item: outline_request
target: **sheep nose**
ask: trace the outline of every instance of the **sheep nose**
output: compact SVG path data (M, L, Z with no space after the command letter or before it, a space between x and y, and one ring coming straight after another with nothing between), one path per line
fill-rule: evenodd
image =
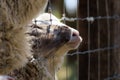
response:
M77 40L78 38L78 42L81 43L82 42L82 38L79 34L79 31L75 29L69 27L71 30L71 39L75 37L76 37Z

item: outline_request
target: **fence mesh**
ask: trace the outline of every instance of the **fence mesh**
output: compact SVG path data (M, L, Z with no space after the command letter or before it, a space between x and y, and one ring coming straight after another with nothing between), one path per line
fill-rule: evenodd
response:
M114 10L114 6L118 6L119 4L115 3L115 0L77 0L77 7L76 16L74 17L68 17L66 12L65 3L63 3L63 11L60 13L63 14L62 18L59 20L62 21L66 24L69 23L73 23L76 25L76 29L81 33L82 30L86 32L83 32L82 32L81 36L83 36L83 45L80 47L75 51L70 52L66 55L67 57L65 61L69 62L65 64L71 64L69 60L71 59L69 58L76 56L75 59L77 67L76 67L75 71L77 75L74 75L77 77L73 79L68 78L69 75L71 70L70 69L67 65L65 69L66 71L66 73L65 80L116 80L120 79L119 68L119 50L118 49L120 48L119 41L118 37L119 39L119 29L116 33L116 29L118 26L120 18L119 13L115 13L118 11ZM49 3L49 8L50 8L56 5L52 5L52 4L54 0L50 0L53 1ZM119 3L120 3L120 1L118 0L116 1ZM115 44L115 41L117 41L117 44ZM117 38L116 38L116 34L118 35ZM115 52L115 50L118 50L118 51ZM50 11L52 10L49 11L52 13L54 13ZM81 47L86 46L83 48ZM87 59L82 59L85 58ZM73 67L72 69L74 70ZM85 33L85 35L83 34ZM117 64L117 68L116 66ZM111 11L112 10L114 11ZM115 61L117 62L114 62ZM86 77L88 78L85 78Z

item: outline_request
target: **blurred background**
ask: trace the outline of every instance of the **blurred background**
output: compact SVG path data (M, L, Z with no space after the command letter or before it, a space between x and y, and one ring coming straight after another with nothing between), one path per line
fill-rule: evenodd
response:
M120 22L120 0L50 0L49 6L47 6L52 8L52 13L58 17L58 18L62 18L63 16L69 18L69 20L62 21L64 22L68 25L78 30L79 30L81 37L82 35L83 40L82 44L80 46L77 50L71 51L67 54L72 54L66 56L64 63L62 67L59 71L58 76L59 76L59 80L120 80L120 26L119 28ZM71 22L71 17L74 20L72 21Z

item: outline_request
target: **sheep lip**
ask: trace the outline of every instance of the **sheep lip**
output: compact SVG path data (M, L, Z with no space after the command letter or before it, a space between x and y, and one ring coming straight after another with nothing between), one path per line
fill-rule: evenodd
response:
M69 43L79 43L80 41L80 36L72 36L70 40L69 39Z
M68 43L69 47L73 48L74 49L78 48L81 42L82 42L82 38L79 36L72 36Z

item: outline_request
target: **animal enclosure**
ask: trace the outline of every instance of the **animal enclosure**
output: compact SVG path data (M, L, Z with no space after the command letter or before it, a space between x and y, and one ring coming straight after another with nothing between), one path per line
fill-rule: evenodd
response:
M120 9L119 4L120 6L120 0L77 0L77 4L76 10L74 14L70 14L69 9L68 11L66 5L65 1L59 0L50 0L50 6L47 6L52 8L52 13L58 16L60 16L61 20L67 24L68 25L79 30L80 36L82 36L83 40L83 41L78 49L74 51L70 51L66 56L64 67L61 68L59 72L59 75L60 79L58 80L119 80L120 78L120 61L119 63L120 57L120 32L120 26L119 28L120 22ZM71 5L73 4L68 4ZM65 78L60 78L63 77Z

